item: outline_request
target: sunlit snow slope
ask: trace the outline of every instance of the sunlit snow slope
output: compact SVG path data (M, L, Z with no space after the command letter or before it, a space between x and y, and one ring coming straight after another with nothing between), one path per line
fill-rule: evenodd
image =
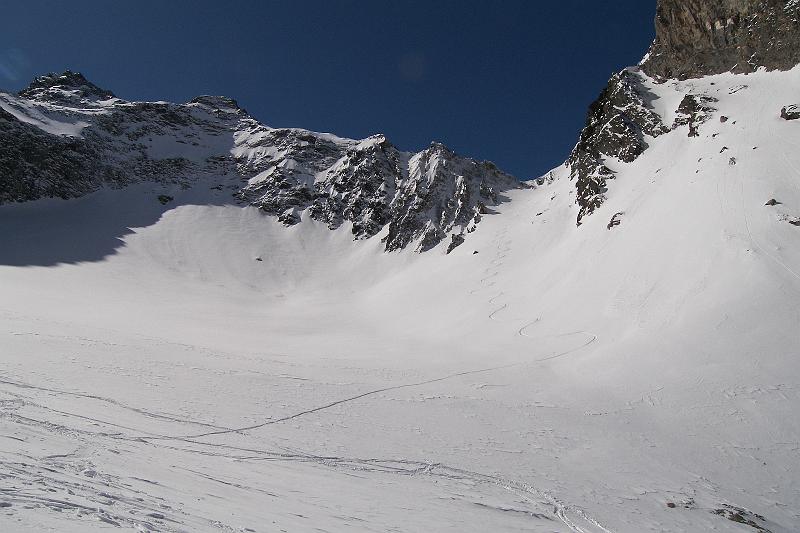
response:
M13 532L118 530L147 531L448 531L635 532L656 531L797 531L800 527L800 250L800 130L800 122L779 119L780 107L797 102L800 68L786 73L727 74L687 82L647 83L657 98L651 103L667 125L687 92L719 99L695 138L685 125L649 141L647 151L633 163L605 161L618 174L608 182L607 201L577 228L574 184L563 167L532 189L511 190L494 214L487 215L464 245L445 256L446 242L428 253L384 252L379 237L353 242L351 233L307 219L289 229L254 208L228 205L227 195L200 183L188 190L143 184L66 201L47 200L0 207L0 530ZM175 196L166 207L154 200L157 193Z

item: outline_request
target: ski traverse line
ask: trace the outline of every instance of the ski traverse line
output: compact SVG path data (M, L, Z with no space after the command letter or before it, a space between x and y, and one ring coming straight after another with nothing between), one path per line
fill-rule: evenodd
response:
M422 386L464 376L473 375L522 366L534 363L547 361L573 353L591 344L597 340L598 336L581 331L540 338L559 337L579 334L592 335L591 339L580 346L543 358L527 361L520 361L503 365L453 373L440 377L417 382L385 387L368 391L352 396L330 402L326 404L308 409L276 419L270 419L263 422L242 427L225 429L196 434L179 436L145 436L137 437L143 440L173 440L190 439L244 432L295 419L329 409L333 407L385 392Z
M584 331L578 331L544 336L540 337L531 337L524 333L525 329L540 321L538 319L521 328L518 332L520 336L528 338L532 340L542 340L550 338L555 338L579 335L584 335L591 338L583 344L573 349L536 360L536 362L542 362L551 360L571 354L592 344L598 340L598 335Z
M482 373L509 368L520 365L525 363L511 363L511 364L454 373L448 375L419 382L397 385L368 391L357 395L334 401L324 405L304 410L294 414L275 419L268 420L264 422L238 428L228 429L178 437L144 437L145 440L158 440L164 438L172 439L173 438L196 438L226 434L247 431L282 422L294 419L328 409L335 406L351 402L366 397L384 392L426 385L443 381L458 377Z

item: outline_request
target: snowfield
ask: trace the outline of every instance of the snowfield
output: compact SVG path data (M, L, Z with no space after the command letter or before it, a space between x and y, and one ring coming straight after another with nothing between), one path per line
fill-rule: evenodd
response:
M354 243L348 227L333 231L309 218L289 229L255 209L231 205L229 191L202 180L189 190L146 184L99 192L74 200L45 200L0 208L0 531L328 532L598 532L799 531L800 523L800 229L800 150L800 122L779 119L781 106L798 103L800 67L788 72L727 75L651 85L654 107L668 125L686 92L714 96L716 110L691 139L686 125L648 142L649 148L635 163L606 162L619 175L610 182L607 202L577 229L574 184L562 166L531 189L509 191L496 213L487 215L464 244L445 256L446 242L428 253L384 252L379 236ZM159 193L175 197L167 206L156 201Z

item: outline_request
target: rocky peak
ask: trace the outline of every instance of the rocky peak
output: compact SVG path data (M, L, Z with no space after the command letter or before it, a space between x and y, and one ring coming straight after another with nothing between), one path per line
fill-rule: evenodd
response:
M101 88L89 81L80 73L67 70L60 74L51 73L35 78L28 87L19 92L19 96L30 99L39 100L61 100L70 98L104 100L116 98L112 92Z
M449 157L455 155L454 152L442 143L437 141L433 141L426 150L427 151L433 153L439 154L444 157Z
M192 99L189 103L203 105L213 110L231 113L242 114L246 114L245 110L239 107L237 101L229 97L224 96L202 95Z
M642 74L636 69L626 69L614 75L596 101L590 106L585 126L574 149L567 161L571 179L575 180L579 210L576 224L581 225L582 219L596 210L605 200L607 180L614 177L613 171L605 165L607 159L615 159L628 164L638 158L648 147L648 138L656 137L669 131L650 104L653 95L646 88Z
M641 66L648 75L662 79L686 79L727 72L750 73L761 67L771 70L788 70L800 63L800 3L796 0L658 0L656 18L656 39Z

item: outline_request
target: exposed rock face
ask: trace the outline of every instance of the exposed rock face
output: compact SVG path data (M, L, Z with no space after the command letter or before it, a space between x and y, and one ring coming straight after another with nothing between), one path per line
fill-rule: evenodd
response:
M671 78L684 79L727 72L746 73L761 68L787 70L800 63L800 0L658 0L656 19L656 38L648 55L639 68L627 69L612 77L607 87L590 107L586 123L578 142L566 163L570 170L570 178L576 181L577 223L595 211L606 199L608 180L614 177L612 162L627 163L634 161L648 146L648 138L656 137L670 130L650 105L652 97L645 84L644 74L659 81ZM698 127L709 119L714 111L715 99L707 95L687 94L680 105L671 129L687 126L689 137L699 136ZM780 112L784 119L793 119L797 108L787 107Z
M522 186L518 180L488 163L461 157L437 142L417 154L399 151L382 134L359 141L292 128L271 129L251 117L230 97L200 96L185 104L123 101L74 72L41 76L16 96L0 93L0 204L49 197L73 198L106 186L118 187L145 181L189 185L203 176L232 184L237 201L253 205L289 224L298 223L304 214L335 229L349 222L355 239L369 238L384 232L383 241L388 251L411 247L424 252L450 237L450 246L462 243L488 207L503 201L502 191Z
M689 133L690 137L698 137L698 126L707 121L710 117L712 112L717 110L711 105L717 101L716 99L707 95L701 95L687 94L680 103L672 128L675 129L684 125L688 125Z
M672 78L685 79L726 72L745 73L764 67L770 70L788 70L800 63L800 3L796 0L658 0L656 19L656 38L641 68L650 76L665 79Z
M583 218L590 214L602 204L605 198L607 180L613 178L614 173L605 163L607 158L614 158L623 162L632 162L647 149L647 138L660 135L670 130L662 122L660 117L650 106L651 94L643 84L642 76L634 69L626 69L612 77L608 85L589 109L586 124L580 135L579 140L567 161L570 171L570 178L576 180L578 211L577 224L580 225Z
M423 251L431 248L446 237L448 233L460 228L459 235L470 232L486 212L486 205L498 205L501 201L500 192L522 185L510 181L510 176L506 175L490 162L480 162L462 158L439 143L433 143L430 147L409 159L407 178L398 183L397 192L390 206L390 223L385 241L389 250L404 248L421 235L419 247Z
M95 189L97 181L104 179L114 181L113 171L104 165L96 163L97 155L86 142L81 139L51 135L30 124L22 123L5 110L0 109L0 183L0 203L17 200L35 199L44 196L66 198L79 196Z

